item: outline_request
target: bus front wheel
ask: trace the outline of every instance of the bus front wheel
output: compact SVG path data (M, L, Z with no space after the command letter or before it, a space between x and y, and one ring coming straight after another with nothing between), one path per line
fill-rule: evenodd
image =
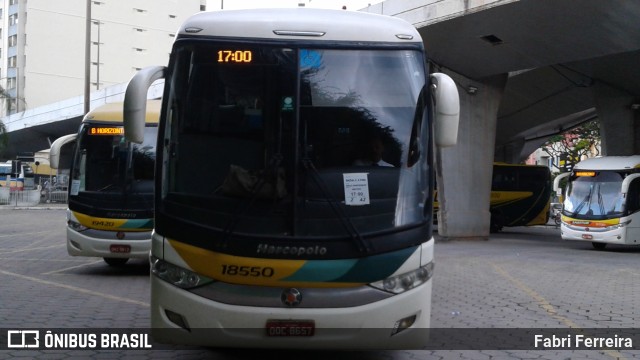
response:
M607 244L606 243L598 242L592 242L592 245L595 249L600 250L601 250L605 248Z
M127 258L103 258L106 263L110 266L114 266L115 267L124 265L129 259Z

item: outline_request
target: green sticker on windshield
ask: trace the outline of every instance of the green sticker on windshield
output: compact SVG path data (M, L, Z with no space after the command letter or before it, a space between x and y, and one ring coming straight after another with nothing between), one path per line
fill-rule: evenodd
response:
M294 98L290 96L286 96L282 98L282 105L281 110L284 111L293 111L295 103L294 102Z

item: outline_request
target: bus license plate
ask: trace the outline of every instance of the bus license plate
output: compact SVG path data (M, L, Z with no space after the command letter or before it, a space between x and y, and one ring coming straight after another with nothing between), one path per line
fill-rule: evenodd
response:
M267 320L266 326L267 336L314 336L315 325L314 321L310 320Z
M129 245L116 244L112 244L111 246L110 244L110 252L113 253L130 253L131 251L131 246Z

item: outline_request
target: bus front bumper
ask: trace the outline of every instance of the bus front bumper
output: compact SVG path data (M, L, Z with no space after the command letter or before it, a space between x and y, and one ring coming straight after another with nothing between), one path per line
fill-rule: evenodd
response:
M561 237L565 240L573 240L593 242L613 244L630 245L639 245L635 242L629 242L626 236L626 227L615 227L611 229L603 230L599 229L595 230L589 230L591 229L586 227L570 226L563 222L561 225Z
M80 256L110 258L148 258L151 247L151 231L139 232L124 232L119 235L124 235L123 239L118 239L118 232L110 231L94 230L79 232L67 227L67 250L69 255L74 256Z
M426 345L429 337L431 291L432 281L404 293L379 301L359 306L340 308L253 307L232 305L213 301L176 287L152 275L151 280L151 323L153 339L161 343L222 347L336 349L419 349ZM278 321L289 322L313 323L313 336L278 336L268 335L272 328L267 325ZM416 315L415 321L411 327L392 335L399 320Z

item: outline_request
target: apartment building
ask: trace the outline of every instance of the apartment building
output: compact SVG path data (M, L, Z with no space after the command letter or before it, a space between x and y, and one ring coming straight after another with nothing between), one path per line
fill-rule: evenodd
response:
M66 0L62 1L40 0L0 0L0 97L0 117L84 94L86 66L86 34L89 27L90 51L89 65L91 91L128 81L137 70L149 65L167 64L175 34L181 24L188 16L206 9L206 0ZM90 10L90 25L87 27L87 15Z

